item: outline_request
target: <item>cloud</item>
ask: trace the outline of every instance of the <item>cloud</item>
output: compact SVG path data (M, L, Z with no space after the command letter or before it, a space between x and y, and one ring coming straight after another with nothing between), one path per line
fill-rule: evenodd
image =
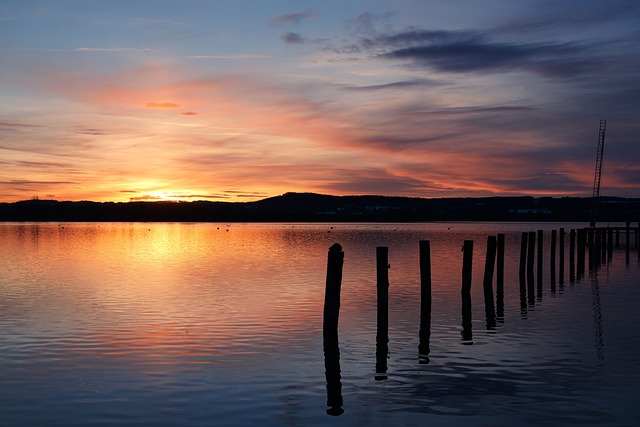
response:
M247 191L233 190L225 190L224 193L238 198L254 198L252 199L268 197L268 194L264 192Z
M40 127L37 125L24 123L20 122L6 121L1 121L0 123L0 127L9 128L9 129L14 128L33 128Z
M381 26L389 30L391 19L394 14L390 12L382 14L374 14L369 12L365 12L348 21L347 26L352 29L354 34L365 35L369 35L377 33L377 28Z
M145 195L143 196L131 197L130 196L129 201L133 202L136 201L156 201L163 200L163 197L159 196Z
M169 102L149 102L144 105L148 108L170 109L174 109L180 107L180 105L175 103Z
M245 59L249 60L256 59L273 59L273 56L266 55L250 54L237 54L233 55L201 55L187 56L186 59L217 59L215 60L224 59L232 59L230 60Z
M387 83L371 85L357 86L345 86L345 89L349 90L358 91L374 91L392 89L414 88L418 86L428 86L439 85L436 81L425 79L413 79L411 80L406 80Z
M48 169L55 168L66 168L70 167L70 163L51 162L29 161L16 161L12 163L14 163L24 167L43 169L48 168Z
M346 194L369 195L385 194L390 195L411 195L422 192L430 187L434 187L432 183L426 182L416 177L404 176L400 175L393 171L372 169L358 170L343 170L337 180L333 181L329 184L324 184L319 187L322 189L333 193Z
M306 42L305 38L298 33L292 32L283 33L280 37L282 41L288 44L302 44Z
M127 47L113 48L107 48L85 47L80 48L76 48L75 51L80 52L149 52L154 51L154 49L146 48L131 48Z
M594 47L576 42L505 42L492 40L490 31L468 30L429 30L414 28L378 34L370 23L366 35L358 37L355 43L329 47L328 50L338 54L353 53L364 53L370 58L405 61L409 65L415 68L429 69L441 72L468 73L489 73L523 71L551 77L573 77L589 74L601 66L602 61L594 52Z
M186 116L196 116L199 114L196 112L184 112L182 113L181 114L181 115Z
M216 199L228 199L230 196L218 194L192 194L172 193L168 193L163 195L146 195L131 197L128 200L132 202L137 201L153 201L174 200L178 200L182 201L191 200Z
M455 107L444 109L433 110L425 113L433 116L442 115L446 116L455 115L481 114L492 113L501 113L524 112L535 110L535 108L530 106L519 106L497 105L495 106L477 106L473 107L469 106L465 107Z
M76 134L91 135L97 136L100 135L108 135L105 132L98 129L92 128L81 128L75 131Z
M607 2L600 2L596 1L586 2L582 0L566 0L562 2L547 2L544 7L537 7L533 4L533 9L526 13L526 18L512 20L497 26L495 30L509 34L536 34L547 31L554 32L560 27L559 22L565 31L575 29L582 32L591 31L596 27L613 23L618 27L628 24L633 27L637 27L637 19L640 14L640 3L633 0L627 0Z
M288 24L299 24L303 21L308 19L312 19L317 17L320 15L316 11L311 10L303 12L291 13L280 15L270 20L270 26L277 27Z
M383 53L382 57L393 59L404 59L412 61L415 65L432 68L438 71L453 72L476 72L527 71L557 77L567 77L581 75L591 71L595 65L593 59L571 57L583 49L567 44L525 44L483 43L463 41L450 43L432 44L398 49Z
M47 181L25 180L20 180L18 179L16 180L0 181L0 185L6 185L11 187L18 188L25 190L34 190L42 186L60 185L73 184L77 184L77 182L69 181Z

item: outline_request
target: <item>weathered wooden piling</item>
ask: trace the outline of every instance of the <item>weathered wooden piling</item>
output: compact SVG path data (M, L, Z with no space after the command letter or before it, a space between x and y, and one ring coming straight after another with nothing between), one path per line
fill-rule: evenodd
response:
M473 259L473 246L474 242L471 240L465 240L462 248L463 254L462 281L462 288L461 292L462 300L462 341L472 341L472 325L471 302L472 263Z
M626 223L626 243L625 247L626 255L626 260L627 264L629 262L630 254L630 223L628 220Z
M595 239L594 237L595 242L594 247L595 245L594 254L594 263L597 267L602 264L603 230L600 228L596 228L595 231Z
M626 224L626 246L629 247L630 245L630 225L631 225L630 221L627 221Z
M497 254L496 265L497 269L496 288L496 313L498 320L503 319L504 317L504 269L505 247L505 234L499 233L497 236Z
M492 283L494 274L497 248L497 240L496 236L488 236L485 263L485 267L483 285L485 310L487 326L487 329L495 328L496 324L496 317L494 300Z
M557 236L557 230L553 229L551 233L551 237L550 260L550 274L551 292L556 293L556 258Z
M340 296L342 277L342 271L344 256L341 246L336 243L329 248L327 268L323 325L323 343L327 397L327 414L335 416L340 415L345 411L342 408L343 404L340 363L339 359L338 328L338 323L340 304Z
M588 240L589 256L588 261L589 267L589 271L592 271L595 265L596 258L595 253L595 232L593 228L588 229L588 237L587 235Z
M388 247L376 247L376 254L377 292L377 324L376 347L376 372L375 376L376 380L386 379L388 350L388 300L389 283L388 272L389 268L388 255Z
M344 256L341 245L336 243L329 248L328 257L326 280L323 325L323 337L335 337L337 338L339 313L340 309L340 300L342 276L342 272Z
M527 259L528 237L528 232L522 232L521 237L520 263L519 274L519 285L521 308L521 315L523 318L526 317L527 304L526 285L526 275Z
M540 297L542 294L543 272L543 247L544 249L543 240L543 230L538 230L537 257L537 282L538 296Z
M570 233L570 245L569 256L570 260L569 263L569 267L570 273L569 274L571 283L575 283L575 250L576 230L571 228Z
M519 278L521 284L526 283L527 257L528 237L528 232L522 232L521 237L520 261L519 268Z
M577 248L578 252L577 265L577 274L578 280L584 276L585 268L585 258L586 236L586 230L581 228L577 230Z
M536 236L536 232L529 232L528 241L528 249L527 274L528 296L528 301L530 305L535 305L535 294L534 271L535 252Z
M608 261L610 262L612 258L613 252L613 229L608 227L607 232L608 230L607 247L607 251Z
M430 339L432 300L432 293L430 247L430 240L421 240L419 244L420 263L419 261L420 271L421 294L420 313L419 344L419 355L425 357L429 355L430 351Z
M564 283L565 261L565 229L560 227L559 236L559 246L558 250L559 258L558 266L559 264L558 274L558 278L559 278L558 282L562 290L562 286Z

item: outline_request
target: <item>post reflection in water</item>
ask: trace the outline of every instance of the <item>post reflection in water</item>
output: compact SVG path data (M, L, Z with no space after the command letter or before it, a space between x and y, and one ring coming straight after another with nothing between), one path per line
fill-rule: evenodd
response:
M387 361L389 354L388 340L388 336L378 336L376 344L376 371L374 377L376 381L382 381L388 379L387 372L388 368Z
M344 253L340 244L336 243L329 247L327 267L323 324L323 343L327 397L327 415L337 416L345 412L342 408L343 403L340 365L340 356L338 340L338 325L340 306L342 271L344 260Z
M598 366L603 366L604 362L604 349L603 326L603 322L600 295L600 290L597 272L594 272L592 283L592 299L594 322L595 338L596 354Z
M326 411L327 415L338 416L344 413L343 404L341 376L339 343L337 335L324 336L323 344L327 395L327 405L329 407Z

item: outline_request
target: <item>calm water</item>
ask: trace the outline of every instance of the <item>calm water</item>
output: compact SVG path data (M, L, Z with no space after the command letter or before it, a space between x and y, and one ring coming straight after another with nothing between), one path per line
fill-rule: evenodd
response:
M0 426L178 425L182 426L301 425L422 425L445 426L581 425L634 426L640 421L639 326L640 271L635 245L628 260L624 248L615 248L611 262L573 284L569 282L569 230L576 224L365 224L345 225L113 223L115 224L0 224ZM339 337L344 413L340 417L327 416L327 395L322 337L322 320L327 250L336 241L343 246L345 257ZM495 329L486 329L482 289L486 236L506 232L505 313ZM388 380L376 382L376 287L375 246L389 246L390 282ZM521 307L518 272L521 231L546 230L542 293ZM430 364L418 364L419 292L418 240L431 240L433 295ZM473 345L461 342L461 244L467 238L475 241L473 281ZM565 277L552 293L549 266L550 229L561 227L567 229Z

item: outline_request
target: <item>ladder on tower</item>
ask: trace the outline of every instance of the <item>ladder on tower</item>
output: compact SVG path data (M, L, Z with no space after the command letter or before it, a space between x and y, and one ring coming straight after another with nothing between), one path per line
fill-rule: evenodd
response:
M606 120L600 120L597 152L594 181L592 199L590 221L590 227L595 227L598 208L600 188L602 172L602 166L604 145L606 124Z

